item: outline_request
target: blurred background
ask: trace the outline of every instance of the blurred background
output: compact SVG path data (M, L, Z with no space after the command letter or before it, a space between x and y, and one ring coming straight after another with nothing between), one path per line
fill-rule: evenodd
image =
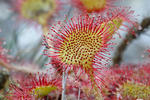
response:
M0 40L3 41L3 45L2 43L3 48L7 49L11 65L19 67L34 68L38 70L40 69L44 69L50 67L50 66L44 65L49 62L50 58L47 58L49 57L43 55L43 52L44 48L42 45L42 36L43 34L48 32L43 29L43 25L38 23L35 21L29 22L31 21L26 21L26 19L22 20L20 17L19 13L15 10L14 5L17 2L14 0L0 0ZM149 60L148 58L148 54L145 50L149 48L150 48L150 28L146 28L141 34L130 43L127 46L124 52L122 52L122 58L121 63L135 63L133 64L141 63L144 61ZM150 0L121 0L123 1L118 4L129 6L135 11L135 15L137 15L138 22L140 23L146 18L150 18L150 8L149 3L150 5ZM49 29L48 27L53 24L60 20L64 20L64 15L66 15L69 17L71 17L75 15L73 12L75 11L75 8L68 4L69 0L61 0L62 3L64 3L58 11L57 14L52 17L50 22L48 23L47 30ZM125 37L126 33L124 32L122 33L123 39L119 38L113 42L116 42L117 44L115 47L117 51L117 47L120 45ZM111 56L115 56L116 51L113 51ZM0 70L4 70L1 66L0 64Z

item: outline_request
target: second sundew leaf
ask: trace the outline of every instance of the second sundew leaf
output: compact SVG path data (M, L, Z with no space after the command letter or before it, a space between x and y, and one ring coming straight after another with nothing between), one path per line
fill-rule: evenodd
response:
M128 7L119 7L121 8L116 8L112 10L108 10L107 15L106 13L106 17L104 17L105 20L102 25L101 28L104 28L103 31L105 31L109 33L109 36L107 35L104 37L109 40L114 34L118 33L118 29L120 31L124 31L126 32L131 31L131 29L136 28L134 29L138 28L139 25L138 25L136 17L134 14L134 11L132 10ZM105 29L105 25L106 27L107 25L107 29ZM132 30L132 31L134 32L134 30Z
M123 22L123 19L119 17L116 17L108 21L102 23L101 28L105 28L103 29L104 33L105 31L109 33L109 35L105 37L109 40L110 38L111 40L111 37L116 33L114 32L118 31ZM107 28L104 27L108 26L107 27ZM108 29L108 27L109 27L109 28Z
M108 22L108 26L110 27L109 30L111 31L109 31L112 37L113 33L114 35L116 31L119 30L119 29L123 22L123 19L119 18L114 18L112 21Z

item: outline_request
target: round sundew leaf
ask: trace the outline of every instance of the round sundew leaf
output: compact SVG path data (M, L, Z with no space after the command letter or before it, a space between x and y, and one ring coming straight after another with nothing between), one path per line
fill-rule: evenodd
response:
M58 25L54 25L50 30L51 30L49 34L48 35L44 35L44 39L45 45L48 48L45 50L45 54L52 58L57 60L60 64L59 68L55 68L58 70L64 71L63 68L67 69L70 71L72 68L75 73L76 76L78 72L80 68L81 70L81 74L85 72L87 74L93 88L96 92L99 89L102 84L99 83L102 79L103 74L101 70L106 69L105 67L109 58L107 54L109 46L113 44L109 43L112 37L112 32L116 33L115 32L117 29L114 23L113 22L112 24L113 20L107 20L103 21L103 19L95 17L91 17L87 15L83 16L80 16L76 18L75 17L70 20L68 20L68 23L64 24L64 27L59 21ZM118 22L116 22L119 26ZM60 29L59 27L60 24ZM108 37L110 38L105 38Z
M101 38L98 34L93 33L89 31L90 32L86 31L88 32L82 31L84 32L81 31L77 32L71 32L73 33L68 36L67 35L66 41L64 41L60 48L60 52L59 55L61 56L59 56L63 62L70 65L70 64L77 65L77 66L80 65L86 67L90 67L87 65L92 65L92 62L96 53L97 52L98 52L101 46L102 39Z

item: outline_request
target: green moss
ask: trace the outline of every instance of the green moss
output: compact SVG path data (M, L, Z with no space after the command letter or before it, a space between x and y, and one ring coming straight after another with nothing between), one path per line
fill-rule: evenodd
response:
M124 84L122 88L123 90L123 96L125 97L126 96L130 96L134 98L145 99L149 98L150 96L150 86L148 86L141 84L135 84L127 82L127 83Z

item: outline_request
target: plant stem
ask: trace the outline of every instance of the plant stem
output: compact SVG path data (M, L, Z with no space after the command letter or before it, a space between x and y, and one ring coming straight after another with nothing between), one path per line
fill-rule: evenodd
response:
M81 91L80 93L80 88L79 86L78 95L78 100L80 100L80 95Z
M67 75L67 71L64 70L65 68L63 66L63 71L64 69L63 74L62 78L63 76L62 83L62 100L66 100L66 94L65 96L66 89L66 85Z

